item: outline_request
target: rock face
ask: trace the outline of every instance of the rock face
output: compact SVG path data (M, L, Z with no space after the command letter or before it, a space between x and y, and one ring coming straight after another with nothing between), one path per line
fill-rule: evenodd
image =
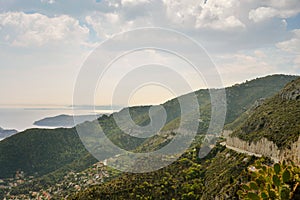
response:
M244 150L272 158L273 160L277 160L281 161L286 160L290 160L294 162L295 164L300 165L300 136L299 138L296 142L292 144L290 149L288 148L280 150L273 142L269 141L265 138L263 138L259 141L250 143L247 141L242 140L236 137L225 136L228 135L228 132L223 135L227 138L226 139L226 144L230 146L231 146Z
M252 110L260 106L265 102L265 98L261 98L257 100L256 100L252 108Z
M297 81L292 81L290 84L288 89L284 91L282 91L280 95L283 100L300 100L300 87L299 80Z

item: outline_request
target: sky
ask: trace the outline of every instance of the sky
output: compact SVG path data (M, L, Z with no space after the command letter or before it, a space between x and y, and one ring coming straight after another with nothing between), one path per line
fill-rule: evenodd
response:
M185 35L192 39L202 46L215 65L223 82L224 87L250 79L276 73L293 74L300 74L300 5L299 0L183 0L87 0L0 0L0 105L40 105L44 104L53 105L71 105L73 101L73 92L78 77L85 62L96 48L104 41L109 40L119 33L145 27L158 27L176 31ZM132 89L132 85L138 77L155 77L160 74L159 80L169 79L171 84L177 82L176 77L164 72L165 68L156 71L153 63L176 68L190 84L193 90L205 87L205 76L202 81L192 73L191 67L176 56L161 51L141 50L130 54L112 64L109 74L104 77L102 82L103 86L96 86L94 103L98 105L108 105L112 102L113 86L119 84L123 75L129 73L133 66L149 65L150 68L144 67L144 71L136 71L122 81L127 81L123 89L119 89L121 93L128 89L130 84L131 90L115 99L113 103L134 105L143 104L157 104L178 95L172 88L157 84L141 84ZM155 42L158 38L149 37L145 32L143 39ZM170 45L184 45L176 41L170 41ZM120 44L127 45L121 39ZM190 54L196 53L190 48Z

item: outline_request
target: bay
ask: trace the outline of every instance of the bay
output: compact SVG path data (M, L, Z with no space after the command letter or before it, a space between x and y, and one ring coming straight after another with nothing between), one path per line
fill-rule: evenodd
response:
M2 106L0 109L0 126L4 129L15 129L19 131L23 131L30 128L59 128L57 127L46 127L36 126L32 124L36 121L48 117L52 117L57 116L62 114L69 115L74 115L74 111L73 111L72 107L64 106L42 106L38 107L36 106L32 107L24 106L16 106L12 107L8 106ZM85 108L79 109L77 108L75 113L78 115L84 115L109 114L115 111L113 110L106 109L104 110L94 110L89 108Z

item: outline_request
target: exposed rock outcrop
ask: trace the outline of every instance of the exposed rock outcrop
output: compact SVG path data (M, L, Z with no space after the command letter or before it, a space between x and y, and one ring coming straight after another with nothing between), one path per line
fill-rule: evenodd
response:
M290 148L282 149L280 150L274 143L270 141L265 138L260 139L259 141L250 143L250 142L242 140L236 137L232 137L228 136L226 138L226 144L237 148L265 156L268 157L273 158L273 160L277 160L281 161L286 160L290 160L294 162L295 164L300 165L300 136L299 138L296 142L292 144ZM226 134L228 135L228 131Z
M300 88L299 79L295 81L292 81L289 85L289 86L286 90L282 91L280 95L283 100L300 100Z

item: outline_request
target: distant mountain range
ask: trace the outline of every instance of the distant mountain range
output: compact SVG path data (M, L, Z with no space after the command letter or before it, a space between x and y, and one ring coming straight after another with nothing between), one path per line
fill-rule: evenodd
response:
M9 129L7 130L0 127L0 139L3 139L17 133L18 131L13 129Z
M76 120L74 122L74 117L71 115L67 115L64 114L60 115L52 117L48 117L34 122L34 125L44 127L72 127L78 124L88 121L92 121L100 117L102 115L81 115L75 116Z

